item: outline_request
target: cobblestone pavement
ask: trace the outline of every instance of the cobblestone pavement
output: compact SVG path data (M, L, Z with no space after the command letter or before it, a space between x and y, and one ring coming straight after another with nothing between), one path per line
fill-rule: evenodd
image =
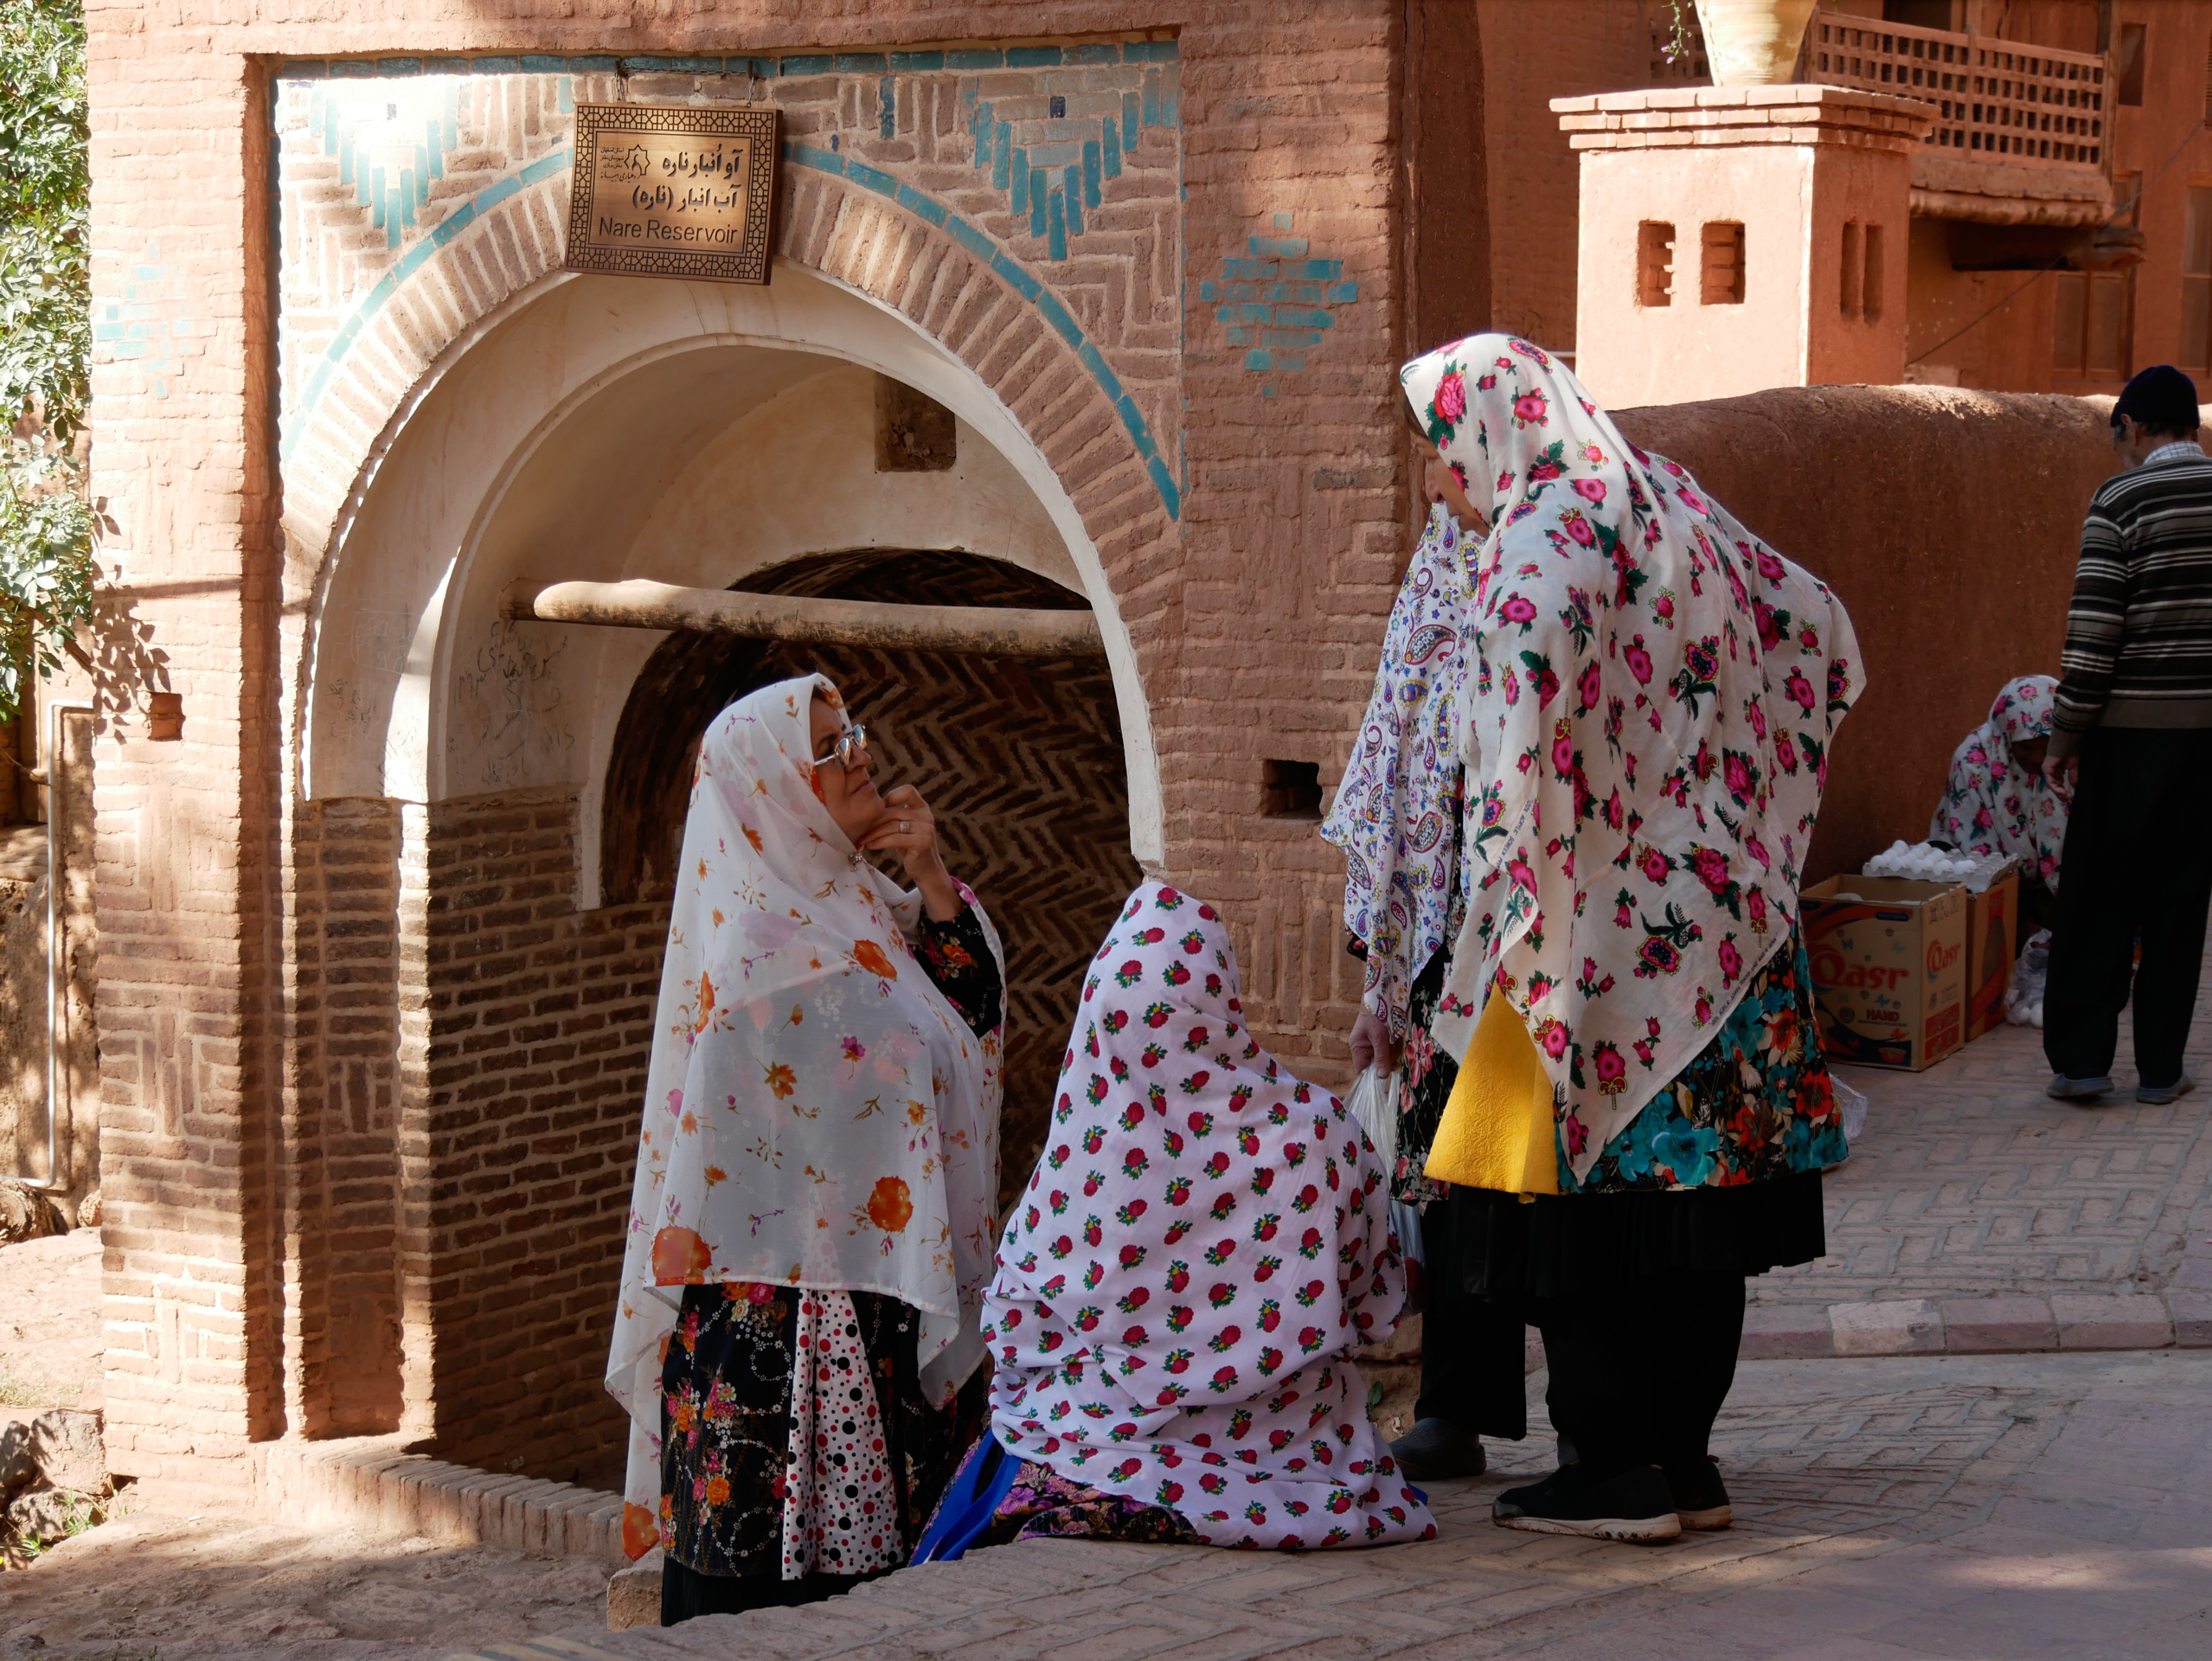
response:
M2146 1356L1951 1356L1747 1363L1715 1443L1737 1509L1733 1529L1654 1548L1617 1545L1498 1530L1487 1518L1494 1493L1546 1464L1533 1437L1503 1472L1435 1488L1439 1540L1388 1549L1286 1555L1047 1541L974 1553L958 1564L908 1570L830 1605L600 1636L591 1649L632 1661L697 1657L1011 1661L1056 1653L1087 1660L1373 1657L1444 1661L1542 1650L1548 1658L1909 1661L1913 1658L2193 1658L2212 1651L2212 1353L2171 1351Z

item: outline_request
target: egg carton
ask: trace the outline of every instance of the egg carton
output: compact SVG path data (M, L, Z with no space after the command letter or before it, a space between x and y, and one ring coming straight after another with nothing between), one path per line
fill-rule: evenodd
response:
M1985 891L2016 863L2013 857L1999 854L1983 856L1945 850L1926 842L1908 845L1901 839L1863 866L1862 875L1958 882L1976 894Z

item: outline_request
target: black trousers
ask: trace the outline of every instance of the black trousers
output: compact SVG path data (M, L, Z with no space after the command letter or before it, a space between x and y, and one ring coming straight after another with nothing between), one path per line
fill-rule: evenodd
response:
M1474 1296L1466 1291L1464 1257L1469 1244L1453 1195L1431 1202L1421 1213L1424 1302L1420 1382L1414 1417L1442 1419L1479 1435L1516 1440L1526 1436L1524 1315L1520 1299Z
M2205 828L2212 806L2212 730L2100 728L2083 736L2079 783L2063 846L2045 1006L2045 1051L2054 1070L2072 1078L2108 1074L2117 1052L2119 1014L2133 991L2135 1057L2139 1081L2161 1087L2178 1079L2196 997L2212 891L2212 837ZM2130 968L2138 937L2142 946L2139 971Z
M1744 1319L1745 1283L1741 1274L1684 1271L1641 1279L1605 1297L1561 1297L1530 1300L1529 1314L1542 1333L1548 1371L1547 1402L1555 1428L1573 1443L1589 1476L1602 1480L1638 1465L1689 1472L1705 1458L1711 1429L1732 1386Z

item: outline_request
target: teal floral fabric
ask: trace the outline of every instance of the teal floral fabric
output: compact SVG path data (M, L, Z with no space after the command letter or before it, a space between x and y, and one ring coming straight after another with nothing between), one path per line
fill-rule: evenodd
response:
M1715 1036L1679 1075L1607 1142L1586 1177L1578 1183L1563 1158L1560 1173L1564 1193L1600 1193L1734 1186L1825 1168L1843 1160L1848 1151L1814 1021L1812 978L1801 938L1793 938L1769 960Z

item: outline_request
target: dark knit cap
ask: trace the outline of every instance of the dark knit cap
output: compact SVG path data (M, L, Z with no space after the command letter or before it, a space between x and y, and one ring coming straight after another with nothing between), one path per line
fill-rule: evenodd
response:
M2117 426L2123 417L2131 418L2153 431L2185 433L2196 430L2200 424L2197 389L2190 376L2171 365L2161 364L2141 370L2131 379L2116 401L2112 413L2113 424Z

